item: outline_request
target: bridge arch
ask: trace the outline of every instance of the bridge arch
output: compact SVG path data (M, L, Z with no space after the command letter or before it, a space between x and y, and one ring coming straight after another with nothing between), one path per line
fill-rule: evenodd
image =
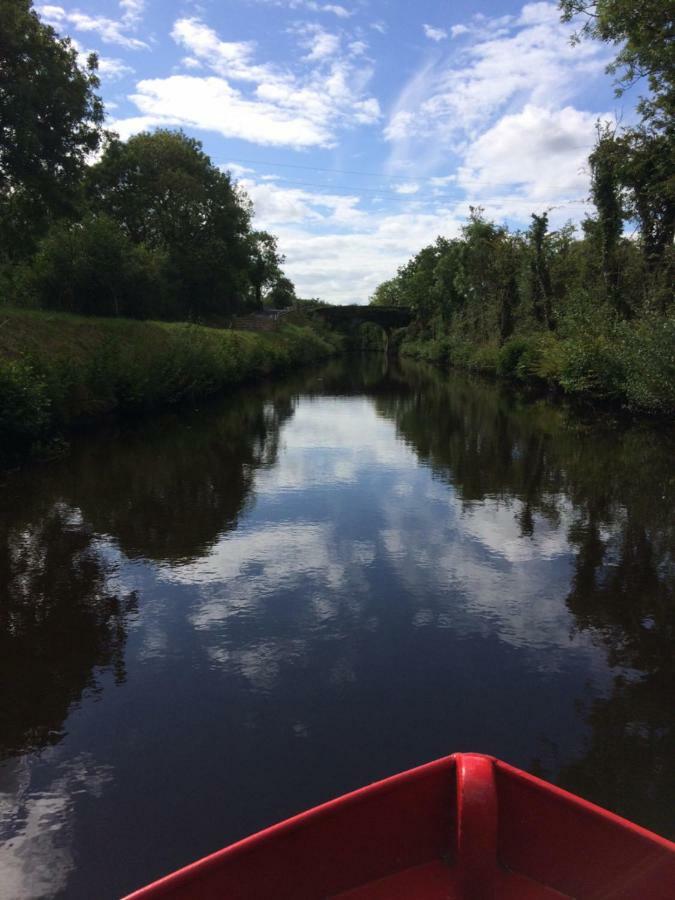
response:
M312 314L337 330L349 333L353 332L360 326L366 323L372 323L378 325L385 334L385 352L388 352L389 342L391 334L394 330L408 326L413 320L413 312L409 307L377 306L372 305L364 306L355 304L340 306L323 306L313 310Z

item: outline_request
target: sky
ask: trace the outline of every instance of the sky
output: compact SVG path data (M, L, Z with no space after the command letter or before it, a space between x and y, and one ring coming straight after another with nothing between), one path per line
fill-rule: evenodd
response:
M593 41L571 46L572 25L561 24L556 3L485 0L404 0L84 0L35 5L40 17L73 40L79 52L97 51L108 125L123 138L158 127L180 128L201 141L215 165L231 172L255 204L254 226L275 233L299 297L318 297L333 303L366 303L378 284L439 235L457 236L472 205L481 206L493 221L526 228L531 214L549 209L552 226L581 219L588 209L588 158L598 119L631 121L636 97L630 93L618 100L605 69L615 50Z

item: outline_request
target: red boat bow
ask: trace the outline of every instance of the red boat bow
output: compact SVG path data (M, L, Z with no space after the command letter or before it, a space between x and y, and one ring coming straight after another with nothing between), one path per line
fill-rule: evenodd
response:
M454 754L346 795L258 833L133 893L126 900L301 900L337 897L352 900L452 900L456 898L541 900L565 897L603 900L675 900L675 844L567 792L493 758L475 754Z

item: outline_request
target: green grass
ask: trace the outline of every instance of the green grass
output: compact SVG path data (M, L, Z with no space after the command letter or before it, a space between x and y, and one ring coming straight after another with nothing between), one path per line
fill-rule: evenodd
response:
M52 439L76 425L114 413L136 413L220 393L239 383L284 371L335 353L338 344L330 335L319 334L307 325L289 325L274 333L237 332L189 324L89 318L65 314L1 308L0 313L0 461L13 463L42 448Z

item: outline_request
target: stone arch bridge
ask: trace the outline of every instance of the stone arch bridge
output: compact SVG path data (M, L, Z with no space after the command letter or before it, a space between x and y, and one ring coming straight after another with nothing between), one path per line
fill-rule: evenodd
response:
M319 307L312 311L312 315L321 319L337 330L345 332L354 332L357 328L366 323L372 323L378 325L385 334L385 351L388 350L389 340L392 331L409 325L413 320L412 308L406 307L363 305L332 305Z

